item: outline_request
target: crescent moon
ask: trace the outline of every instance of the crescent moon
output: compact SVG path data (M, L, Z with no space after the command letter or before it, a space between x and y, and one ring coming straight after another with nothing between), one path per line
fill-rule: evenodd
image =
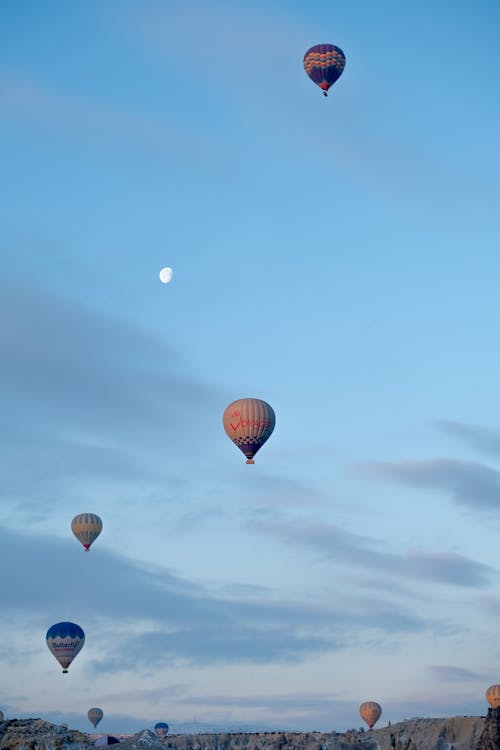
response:
M173 274L173 271L171 267L166 267L161 269L159 273L159 277L162 283L166 284L169 283L172 278Z

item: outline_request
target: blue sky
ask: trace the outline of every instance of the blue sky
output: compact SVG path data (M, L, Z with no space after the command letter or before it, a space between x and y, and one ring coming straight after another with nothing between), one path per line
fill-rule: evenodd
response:
M496 2L349 2L138 0L35 3L4 0L0 9L0 159L2 166L0 273L1 412L2 598L0 706L8 716L42 716L89 730L86 712L94 704L103 708L102 731L132 731L164 719L174 728L192 720L230 725L328 730L359 726L358 705L368 699L382 703L382 723L420 715L484 714L484 689L500 680L496 619L500 610L498 545L500 490L498 401L499 155L499 12ZM276 411L276 430L251 468L221 430L225 405L245 395L266 399ZM346 53L346 69L326 100L304 73L304 50L319 42L335 43ZM88 637L65 678L43 643L48 626L65 618L80 623ZM70 533L71 518L81 512L96 512L103 518L104 531L87 556ZM170 285L157 279L163 265L175 269Z

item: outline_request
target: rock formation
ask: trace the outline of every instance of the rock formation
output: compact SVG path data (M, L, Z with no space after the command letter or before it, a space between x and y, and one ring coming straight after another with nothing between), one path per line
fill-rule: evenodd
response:
M345 732L279 732L243 733L236 732L188 735L169 735L163 741L152 731L146 729L120 741L120 750L500 750L500 708L489 710L486 720L482 717L456 717L449 719L434 719L416 718L370 731L352 729ZM0 721L0 750L93 750L93 742L87 735L37 719Z
M167 746L167 743L159 738L156 733L149 730L143 730L140 732L133 735L125 740L122 740L119 744L119 750L166 750ZM117 748L118 746L113 746Z
M92 745L88 738L81 732L70 730L65 726L57 726L41 719L30 719L20 720L15 719L0 722L0 750L88 750Z
M500 750L500 707L495 708L489 708L485 721L483 730L478 742L476 750Z

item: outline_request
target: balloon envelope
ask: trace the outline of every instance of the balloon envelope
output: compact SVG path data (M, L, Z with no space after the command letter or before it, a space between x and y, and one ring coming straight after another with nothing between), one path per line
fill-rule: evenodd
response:
M87 716L91 723L96 727L103 717L103 712L101 708L93 707L88 710Z
M63 673L66 673L70 664L83 647L85 640L85 635L83 630L79 625L69 622L61 622L55 624L48 629L46 636L46 640L48 648L63 668Z
M305 53L303 62L306 73L311 79L315 83L322 89L326 97L329 89L341 75L344 69L346 60L344 53L339 47L329 44L319 44L312 47Z
M371 730L372 728L379 718L382 712L381 706L376 702L372 701L368 701L361 704L359 711L361 717L368 725Z
M500 684L496 684L490 686L486 691L486 696L487 700L491 707L496 708L500 706Z
M227 435L244 454L247 459L246 464L254 464L253 457L267 440L274 430L275 424L275 414L271 406L263 400L252 398L246 398L234 401L225 409L223 417L223 424Z
M164 722L159 722L155 724L154 728L156 733L159 738L163 739L167 736L168 732L168 724Z
M99 535L101 533L103 525L100 517L92 513L83 513L74 517L71 524L72 531L76 537L82 544L87 552L91 545Z

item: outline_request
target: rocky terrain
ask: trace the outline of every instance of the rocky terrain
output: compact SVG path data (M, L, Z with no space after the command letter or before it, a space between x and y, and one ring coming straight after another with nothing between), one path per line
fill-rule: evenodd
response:
M55 725L41 719L26 719L22 720L14 719L0 722L0 748L8 750L88 750L92 745L84 734L78 731L70 730L64 725Z
M227 733L186 735L169 735L163 742L151 730L144 730L121 741L119 750L500 750L500 709L489 709L487 717L457 717L445 719L417 718L371 731L350 730L344 733L296 732ZM92 740L85 734L38 719L0 721L0 750L90 750L93 746Z
M353 730L343 733L293 733L289 732L277 733L260 733L169 736L165 743L171 750L500 750L500 742L498 747L477 747L485 725L485 719L478 717L457 717L449 719L413 719L369 732Z

